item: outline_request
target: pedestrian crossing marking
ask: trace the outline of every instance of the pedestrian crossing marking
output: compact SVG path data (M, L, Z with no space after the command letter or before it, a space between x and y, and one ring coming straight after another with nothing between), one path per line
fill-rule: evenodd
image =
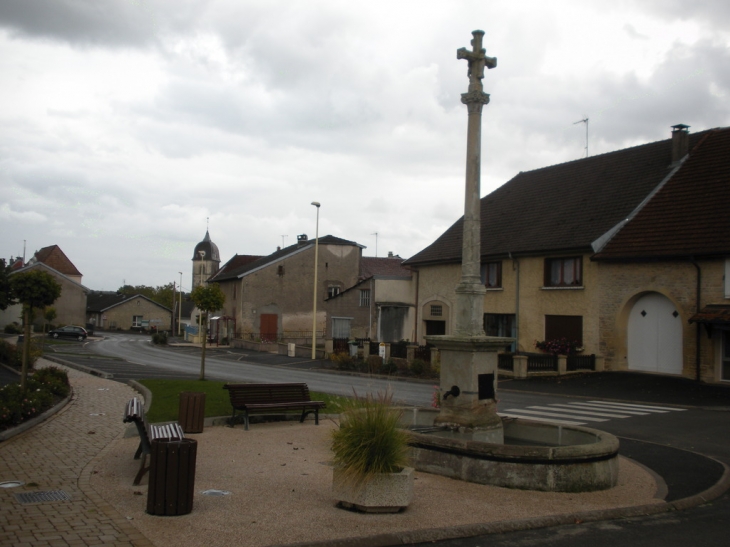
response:
M498 415L505 418L517 418L528 419L532 421L541 422L564 425L583 425L583 422L555 419L541 418L534 416L530 416L524 415L508 412L499 412Z
M610 402L595 401L591 401L592 403L601 404L608 406L612 406L624 408L635 408L650 411L666 412L679 411L684 411L687 409L680 408L664 407L660 406L648 405L643 405L626 403Z
M614 407L609 407L605 405L592 403L575 403L576 408L582 408L598 410L611 410L615 412L620 412L627 415L635 415L644 416L649 415L653 412L649 411L641 411L633 409L622 409Z
M582 420L593 422L605 422L609 419L590 417L585 416L578 412L575 413L571 413L567 411L560 411L560 409L554 409L547 407L529 407L526 409L507 409L507 412L518 412L526 414L541 416L548 416L562 418L579 418Z
M631 417L623 414L610 413L606 412L596 412L592 411L597 407L591 407L587 406L585 411L581 410L581 413L592 416L596 416L612 418L617 418L621 419ZM561 404L554 404L550 407L562 407L569 408L574 410L577 408L584 408L583 405Z
M498 413L501 417L527 419L542 422L547 422L566 425L585 425L592 422L605 422L611 419L623 419L635 416L646 416L686 410L687 409L627 403L618 403L599 401L587 401L589 402L553 403L545 405L535 405L524 408L510 408Z

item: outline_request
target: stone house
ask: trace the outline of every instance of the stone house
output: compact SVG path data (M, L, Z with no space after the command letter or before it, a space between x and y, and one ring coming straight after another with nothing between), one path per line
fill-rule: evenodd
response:
M710 341L698 340L699 328L689 321L707 324L708 319L694 315L710 304L728 306L727 272L730 253L730 229L726 212L730 207L730 129L718 129L689 134L687 126L675 125L670 139L521 173L481 200L481 243L482 279L487 290L484 299L484 323L486 335L514 337L513 352L535 352L535 342L565 338L583 348L583 353L603 356L606 369L649 371L695 377L698 373L704 381L719 381L728 356L727 323L718 324L716 317ZM461 277L462 218L433 243L404 263L416 271L417 308L416 339L421 341L426 334L451 334L453 327L454 290Z
M171 310L142 295L127 295L105 291L95 291L88 295L86 314L86 321L94 325L97 330L134 330L142 332L156 329L169 331L171 327L172 314Z
M360 276L356 284L327 299L326 304L327 313L330 317L326 327L326 338L348 339L357 338L367 338L381 342L397 342L403 340L415 340L415 287L410 269L403 267L403 258L391 254L387 257L362 257Z
M81 284L82 275L76 267L57 245L41 248L24 266L14 267L11 275L27 272L37 269L45 271L54 277L61 286L62 290L60 296L53 305L56 311L57 315L53 322L57 325L73 325L84 326L87 294L91 291ZM0 327L13 322L22 323L22 305L14 305L0 312ZM43 322L40 317L36 317L35 323L39 328ZM14 265L20 265L21 262L16 261Z
M217 315L228 318L227 325L234 330L234 338L270 341L284 338L292 341L298 339L311 340L313 320L314 268L315 240L308 240L307 235L299 235L297 243L263 257L248 255L236 255L207 281L219 284L226 297L224 308ZM317 303L316 328L318 338L322 342L327 322L326 300L358 282L363 246L351 241L328 235L319 238L318 248Z

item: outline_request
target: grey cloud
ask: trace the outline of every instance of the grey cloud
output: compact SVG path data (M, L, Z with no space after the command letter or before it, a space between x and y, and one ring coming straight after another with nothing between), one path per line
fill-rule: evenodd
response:
M647 0L643 2L628 2L632 8L641 9L669 20L674 19L699 19L720 31L726 31L730 21L730 3L723 0L695 0L691 2L684 0Z
M0 5L0 25L21 36L52 39L79 45L124 46L135 46L151 43L161 19L152 4L139 0L114 0L103 2L92 0L4 0Z

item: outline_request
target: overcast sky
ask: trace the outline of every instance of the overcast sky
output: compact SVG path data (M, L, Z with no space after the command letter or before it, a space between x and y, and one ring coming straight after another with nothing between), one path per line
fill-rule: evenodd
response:
M497 68L487 71L483 83L492 100L483 110L482 159L482 196L524 171L581 158L585 153L585 124L575 122L589 117L589 154L594 155L669 137L672 124L685 123L694 131L730 125L730 2L719 0L570 1L402 0L104 0L1 0L0 17L0 258L22 255L25 239L28 259L37 249L57 243L83 274L83 285L96 290L114 290L124 284L160 285L183 278L183 289L190 290L192 253L208 227L225 263L234 253L267 255L304 233L314 238L316 213L311 201L321 201L319 232L359 242L368 256L377 256L393 251L406 259L425 247L462 215L467 112L459 97L468 87L467 62L456 60L456 49L470 46L471 30L484 29L487 54L498 58Z

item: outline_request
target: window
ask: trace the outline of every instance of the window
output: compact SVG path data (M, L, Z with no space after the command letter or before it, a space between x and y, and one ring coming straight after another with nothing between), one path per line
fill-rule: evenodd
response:
M279 276L283 276L284 274L284 267L283 265L279 265L277 268L277 275Z
M499 262L490 262L481 265L481 279L483 284L488 288L502 288L502 264L500 260Z
M571 257L567 258L545 259L545 276L544 285L550 287L559 287L582 286L582 257Z
M132 327L141 327L142 325L142 320L143 316L141 315L135 315L134 317L133 315Z
M442 305L431 305L430 309L431 313L431 316L435 317L439 317L443 316L443 309Z
M329 286L327 292L328 298L331 298L340 294L340 287L338 286Z
M484 313L484 326L485 334L489 336L506 337L515 337L515 314L498 314Z
M346 339L350 338L351 330L351 318L333 317L332 322L332 337L340 339Z
M360 307L369 307L370 303L370 290L368 289L363 289L365 290L360 290L359 297L360 295L360 304L359 302Z
M566 338L570 343L575 342L582 346L582 316L545 315L545 341L556 340Z
M515 314L500 314L484 313L484 331L487 336L503 337L514 338L516 333L516 328ZM515 341L507 346L508 351L515 351Z

